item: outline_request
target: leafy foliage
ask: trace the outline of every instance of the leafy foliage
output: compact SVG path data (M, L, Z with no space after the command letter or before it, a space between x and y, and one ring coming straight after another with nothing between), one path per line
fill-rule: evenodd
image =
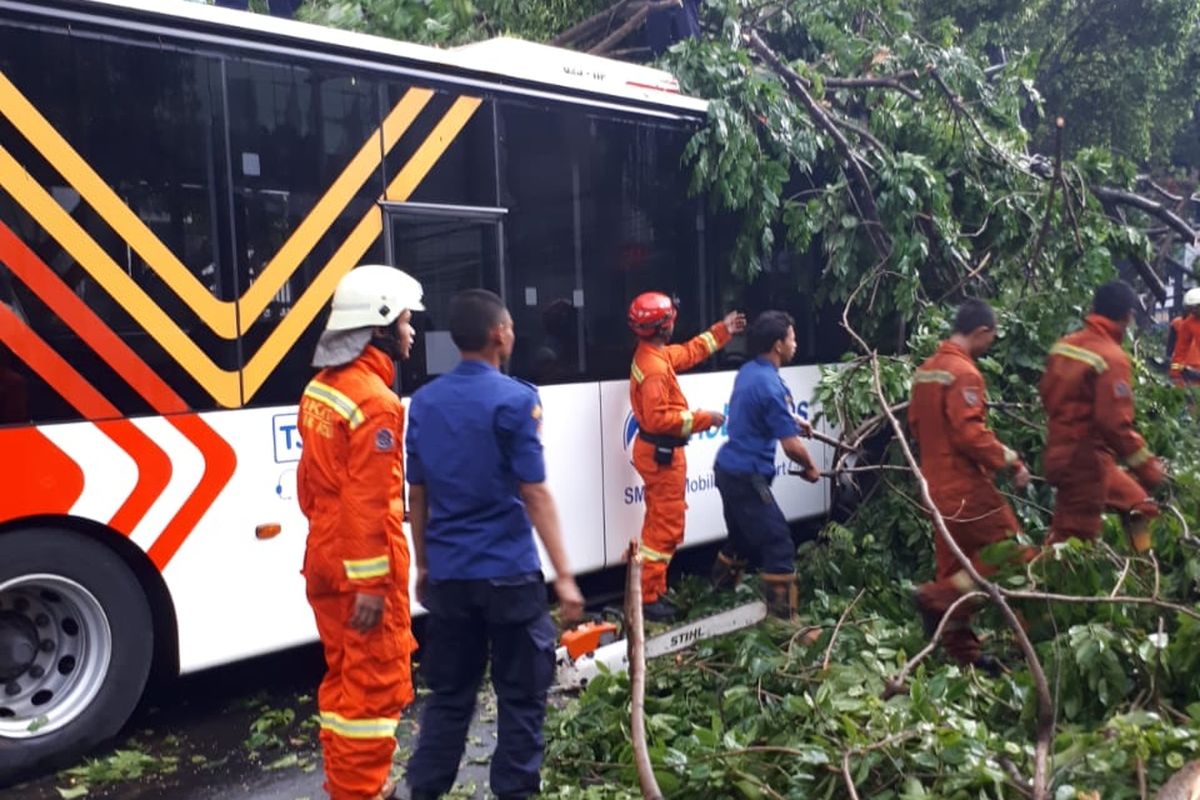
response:
M299 18L315 23L376 34L408 41L437 45L458 45L502 35L512 35L537 41L547 40L570 26L609 5L608 0L310 0L301 9Z
M847 321L880 353L883 392L893 404L906 400L911 372L948 332L952 306L966 294L987 296L998 312L1001 336L981 365L990 385L992 426L1038 471L1045 426L1035 388L1049 345L1083 317L1094 286L1117 275L1146 278L1156 250L1138 213L1103 206L1092 186L1131 187L1135 162L1162 160L1172 138L1190 117L1195 88L1197 4L1189 0L997 0L824 0L812 3L706 0L706 37L678 44L667 60L687 92L711 99L709 121L686 149L693 189L741 220L731 268L749 279L781 248L815 305L845 305ZM770 623L650 665L647 704L651 753L661 786L674 798L845 797L847 773L861 796L876 798L994 798L1019 796L1020 775L1030 775L1035 708L1032 680L992 611L981 613L979 624L996 632L987 646L1013 665L1013 674L994 680L932 657L910 674L907 693L883 698L885 684L925 642L907 597L914 583L930 577L931 534L910 474L891 469L867 485L851 517L829 525L797 558L805 619L823 632L811 645L792 627ZM1139 798L1138 773L1154 787L1200 747L1200 696L1193 677L1200 664L1200 623L1144 605L1028 603L1021 608L1054 691L1057 724L1052 777L1056 797ZM1200 504L1200 473L1192 402L1154 370L1155 336L1141 335L1133 341L1140 428L1173 468L1169 501L1184 514L1155 522L1156 560L1129 557L1118 525L1111 519L1099 546L1060 545L1028 567L1000 573L999 585L1099 598L1114 593L1166 599L1194 609L1200 592L1200 553L1188 537ZM429 43L452 45L505 32L543 40L609 4L496 0L312 0L304 13L311 20ZM636 797L624 676L601 677L549 724L546 795L599 800ZM868 361L852 356L821 379L817 400L841 431L878 430L880 407ZM1038 542L1048 525L1052 491L1040 483L1011 497L1029 539ZM678 591L681 605L700 615L718 602L696 581ZM746 45L752 32L796 74L786 81ZM894 443L885 433L866 443L881 463L900 466ZM1065 117L1063 162L1029 155L1055 145L1055 116ZM1006 65L992 69L1002 47Z
M976 48L1009 55L1027 53L1034 60L1036 83L1050 119L1061 114L1072 122L1067 147L1103 146L1139 162L1167 160L1173 140L1192 118L1200 67L1197 33L1200 26L1200 6L1192 0L1039 0L991 2L976 0L925 0L917 4L924 28L950 38L958 27ZM1038 138L1046 142L1051 132L1046 120L1029 117Z

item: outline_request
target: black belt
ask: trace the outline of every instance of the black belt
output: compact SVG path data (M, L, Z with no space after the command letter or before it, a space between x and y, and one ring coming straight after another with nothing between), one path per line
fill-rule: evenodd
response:
M686 446L689 440L686 438L679 438L666 435L652 434L639 430L637 436L650 444L659 447L677 448Z

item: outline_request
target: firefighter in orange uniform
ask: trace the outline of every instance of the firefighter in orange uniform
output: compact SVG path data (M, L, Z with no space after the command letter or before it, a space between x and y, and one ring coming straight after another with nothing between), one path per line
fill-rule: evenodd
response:
M1184 386L1200 383L1200 288L1192 288L1186 292L1183 299L1184 314L1171 321L1169 338L1170 364L1170 374L1177 385Z
M409 660L415 649L409 606L409 554L403 530L403 408L392 388L396 358L407 358L413 342L412 312L423 310L421 285L409 275L387 266L361 266L348 273L337 286L328 323L317 347L313 365L322 369L306 388L300 403L298 428L304 445L298 469L298 498L310 525L303 572L328 668L319 690L320 732L328 792L332 800L386 800L396 791L389 779L400 712L414 699Z
M631 365L630 401L639 429L633 449L633 463L645 484L645 513L640 550L645 562L641 585L646 619L661 621L673 619L676 611L665 597L667 572L671 558L684 539L687 469L684 449L691 435L725 423L721 412L690 409L677 381L676 372L689 369L717 352L728 343L732 335L745 330L745 314L734 312L685 344L670 345L677 313L672 300L664 294L649 291L635 298L628 311L628 324L640 340Z
M967 299L957 311L952 335L915 372L908 414L910 430L919 447L921 469L929 485L930 493L954 540L984 577L996 570L979 559L982 551L989 545L1013 536L1021 529L1012 510L993 484L996 472L1012 469L1014 486L1024 488L1031 477L1015 451L1002 444L986 424L986 386L975 360L989 349L996 336L994 311L983 300ZM914 596L928 635L932 635L948 608L963 594L975 589L972 581L938 531L934 531L936 580L918 586ZM943 644L947 652L962 664L973 664L995 675L1003 669L995 658L981 653L980 643L970 627L971 610L965 604L958 609L944 631Z
M1048 545L1075 537L1088 542L1095 539L1100 532L1105 508L1119 512L1133 548L1140 552L1150 549L1149 523L1160 511L1148 492L1165 479L1163 464L1151 453L1133 425L1134 412L1130 361L1120 344L1132 319L1137 297L1130 286L1119 280L1101 286L1094 295L1093 312L1086 317L1084 328L1059 340L1050 351L1039 390L1048 416L1048 435L1044 458L1046 477L1058 490ZM1118 460L1131 471L1120 468Z

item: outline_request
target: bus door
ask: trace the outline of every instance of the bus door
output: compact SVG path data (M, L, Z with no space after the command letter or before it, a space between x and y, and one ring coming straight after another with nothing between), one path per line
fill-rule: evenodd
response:
M381 203L386 222L384 232L385 257L388 263L409 273L423 284L425 312L415 316L414 323L418 333L410 359L402 363L400 375L402 393L407 396L429 380L454 368L459 358L448 328L449 303L454 294L466 289L485 288L503 296L503 272L502 227L506 209L418 203Z

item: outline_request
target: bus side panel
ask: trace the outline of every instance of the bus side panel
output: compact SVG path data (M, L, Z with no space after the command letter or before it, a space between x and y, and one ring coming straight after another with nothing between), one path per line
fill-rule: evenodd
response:
M300 572L308 527L295 498L295 474L300 452L294 406L213 412L200 416L237 451L237 467L232 478L165 567L163 574L174 603L178 622L181 671L188 672L314 640L317 636L312 616L305 600L305 584ZM255 526L268 523L281 524L283 532L271 539L257 540Z
M203 415L205 420L237 449L237 469L231 481L163 571L174 601L179 625L181 670L187 672L315 640L316 633L300 573L308 527L296 501L296 470L301 450L294 406L218 412ZM600 408L597 383L545 387L541 391L548 480L557 504L572 568L578 573L596 570L605 565L599 418ZM259 540L254 536L257 524L280 523L283 532L271 539ZM543 550L542 561L548 578L554 574ZM414 613L423 611L414 599Z
M544 444L548 484L556 502L572 570L578 574L601 569L605 564L605 523L603 497L604 481L600 455L603 447L600 419L600 383L550 385L539 389L544 411L542 438ZM553 571L539 541L543 569L549 578Z
M643 484L632 464L632 446L637 429L632 417L627 380L601 383L602 426L604 433L603 457L605 482L606 564L619 564L631 538L640 534L644 512ZM720 446L728 439L725 427L695 434L687 448L688 470L686 544L696 544L723 538L726 533L720 497L713 480L713 463ZM789 520L822 515L829 508L829 490L827 481L809 485L796 476L787 476L788 460L779 448L776 458L775 496ZM726 411L736 372L721 372L680 376L680 383L691 407ZM799 414L812 418L816 410L812 399L819 377L819 366L787 367L780 372L790 388ZM825 446L810 442L809 449L821 469L827 469L832 459L832 451Z

